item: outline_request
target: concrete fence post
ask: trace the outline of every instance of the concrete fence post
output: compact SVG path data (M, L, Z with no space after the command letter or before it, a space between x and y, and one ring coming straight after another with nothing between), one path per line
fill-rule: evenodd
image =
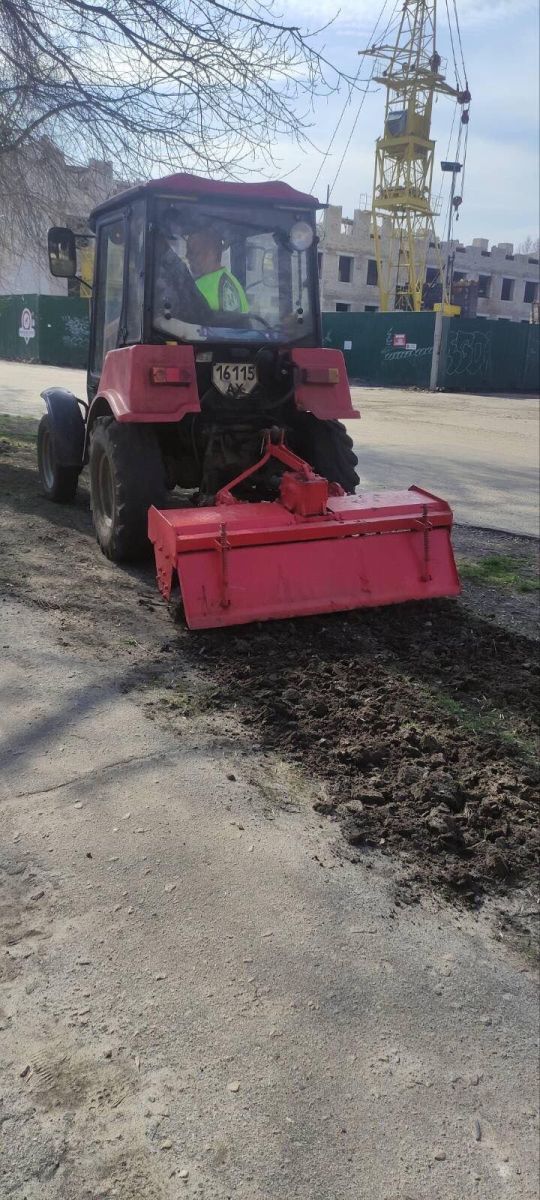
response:
M438 382L443 326L443 314L442 309L436 311L435 318L434 335L430 379L430 391L436 391Z

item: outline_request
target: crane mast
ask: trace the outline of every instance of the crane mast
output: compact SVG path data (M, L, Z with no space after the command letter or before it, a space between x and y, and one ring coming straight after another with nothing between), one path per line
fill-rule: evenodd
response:
M360 53L378 59L374 80L386 88L384 134L377 139L372 207L372 222L378 273L381 311L397 308L419 311L422 307L426 260L429 242L438 247L434 229L434 214L431 200L435 145L430 133L434 96L439 93L455 98L461 106L470 102L470 93L451 86L441 72L442 61L436 46L436 0L404 0L394 44L373 45ZM448 301L442 263L440 267L443 305Z

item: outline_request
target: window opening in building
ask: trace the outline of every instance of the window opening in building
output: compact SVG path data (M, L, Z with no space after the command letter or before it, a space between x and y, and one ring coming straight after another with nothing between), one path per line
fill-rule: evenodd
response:
M365 305L364 307L364 311L367 312L375 312L379 311L379 309L377 305Z
M501 297L501 301L511 301L513 298L514 289L514 285L515 281L509 278L503 278L502 282Z
M455 271L453 274L453 282L459 282L465 280L467 276L465 272Z
M491 275L480 274L478 282L478 298L489 298L490 293L491 279Z
M367 277L366 281L369 286L378 286L378 269L376 260L369 259L367 266Z
M338 265L338 274L339 282L346 283L350 283L352 280L353 263L354 261L352 257L340 255Z
M336 312L351 312L351 305L347 303L336 302Z
M533 281L526 281L524 293L524 303L534 303L538 297L538 283Z
M350 236L353 231L353 222L348 220L342 220L341 225L341 236Z

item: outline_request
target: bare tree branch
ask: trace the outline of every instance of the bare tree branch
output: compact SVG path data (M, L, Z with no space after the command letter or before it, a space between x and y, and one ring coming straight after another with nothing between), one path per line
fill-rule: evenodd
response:
M254 161L272 166L274 145L282 139L300 140L307 135L314 94L329 94L344 81L349 87L354 81L329 65L310 34L284 23L269 0L55 0L0 0L0 246L28 236L52 211L61 211L69 201L65 163L110 162L117 178L139 179L180 169L237 178L253 168Z

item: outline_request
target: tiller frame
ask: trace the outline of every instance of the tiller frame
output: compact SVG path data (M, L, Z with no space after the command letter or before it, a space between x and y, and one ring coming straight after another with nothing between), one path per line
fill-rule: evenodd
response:
M162 510L150 508L148 533L154 547L159 588L168 601L177 576L188 626L196 629L367 607L459 594L460 587L450 540L453 516L448 503L415 485L404 491L371 492L353 496L316 473L278 439L274 430L266 434L262 458L217 492L213 508ZM232 491L265 466L273 457L289 469L281 477L279 500L252 503L235 498Z

